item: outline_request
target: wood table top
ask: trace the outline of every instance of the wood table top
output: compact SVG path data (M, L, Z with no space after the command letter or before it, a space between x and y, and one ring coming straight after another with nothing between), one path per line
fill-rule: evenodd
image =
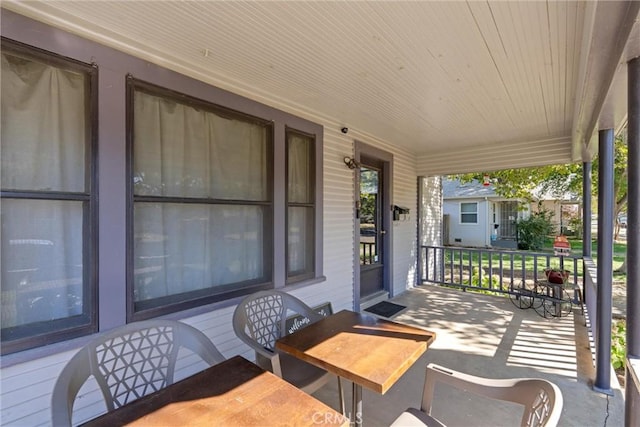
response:
M239 356L236 356L181 381L132 402L85 424L91 426L114 426L118 425L151 426L301 426L325 425L348 426L349 420L333 409L278 377Z
M435 338L435 333L414 327L355 312L345 310L327 317L296 332L281 338L276 343L276 348L351 381L383 394L399 379L428 348Z

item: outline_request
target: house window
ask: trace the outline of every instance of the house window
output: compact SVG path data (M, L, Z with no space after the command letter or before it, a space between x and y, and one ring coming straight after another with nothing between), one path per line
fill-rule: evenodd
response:
M288 128L286 133L287 155L287 258L287 282L289 283L314 277L315 271L315 213L316 209L315 180L315 137Z
M478 219L477 208L478 204L475 202L471 203L460 203L460 222L463 224L478 224Z
M269 122L248 116L130 79L128 95L131 115L129 131L130 138L132 210L130 242L131 256L129 319L136 320L228 298L272 286L272 238L273 230L272 211L272 127Z
M1 59L1 209L1 328L2 353L6 354L90 333L96 330L95 275L97 268L95 229L96 209L94 172L96 95L97 71L94 67L3 39Z

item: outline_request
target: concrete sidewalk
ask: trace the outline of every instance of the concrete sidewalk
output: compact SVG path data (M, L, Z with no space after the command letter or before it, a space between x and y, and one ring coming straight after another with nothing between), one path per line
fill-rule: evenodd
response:
M533 377L545 378L560 386L565 402L559 426L594 427L615 427L624 425L624 395L612 373L614 396L606 396L592 391L591 384L595 376L584 319L574 308L574 314L562 319L543 319L531 309L519 310L506 298L489 296L426 285L407 292L391 301L408 306L392 320L421 327L437 332L436 342L384 396L365 389L363 401L363 418L365 426L387 426L409 406L419 407L421 398L426 365L432 362L471 374L496 378ZM476 397L441 385L436 391L433 414L448 426L520 426L521 406ZM333 381L313 395L334 408L338 408L337 382ZM348 408L350 401L350 383L346 382Z

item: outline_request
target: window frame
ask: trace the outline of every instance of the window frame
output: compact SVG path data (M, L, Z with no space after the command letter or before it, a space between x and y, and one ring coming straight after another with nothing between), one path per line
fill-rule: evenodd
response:
M316 154L316 149L317 139L316 135L299 130L289 126L285 126L285 231L285 273L286 277L285 284L290 285L306 280L312 279L316 277L317 263L316 264L317 238L317 200L316 169L317 165ZM296 207L311 208L312 212L312 228L313 232L312 241L306 245L311 252L312 266L310 271L296 272L290 272L289 257L289 207ZM289 134L293 134L312 139L312 145L309 150L310 156L309 162L310 190L312 194L310 198L311 202L290 202L288 189L289 181Z
M48 324L54 323L58 327L52 331L44 328L43 321L31 326L25 325L14 327L21 330L34 331L32 335L8 341L2 341L1 354L6 355L67 340L96 332L98 328L98 245L98 106L98 68L96 64L90 64L10 39L3 36L0 41L2 50L55 67L84 74L86 78L85 87L85 112L86 116L85 127L85 190L81 192L59 191L0 189L0 198L7 199L82 202L82 246L83 314L44 322ZM8 334L3 329L2 335Z
M477 202L460 202L459 208L460 218L460 224L463 225L477 225L479 222L479 212L478 214L479 208L478 210L479 203ZM475 212L463 212L462 207L464 205L475 205ZM468 221L464 221L463 219L465 215L475 215L475 221L472 222Z
M273 223L274 211L274 174L273 170L274 148L274 131L272 122L204 100L141 80L128 75L126 85L126 128L127 214L126 239L127 243L126 266L127 296L126 311L127 323L134 321L144 320L234 298L261 290L273 288L273 274L274 256L273 245L274 227ZM267 200L261 201L165 196L136 195L134 191L134 101L135 91L141 91L150 95L172 100L179 103L204 110L218 115L264 126L267 132ZM175 302L172 295L154 299L158 301L166 300L165 304L148 308L136 309L134 298L135 285L134 274L134 208L136 203L155 203L194 204L202 206L222 205L255 206L264 207L263 228L263 263L265 270L264 280L251 280L232 284L233 288L224 292L215 292L215 287L206 288L188 293L192 298Z

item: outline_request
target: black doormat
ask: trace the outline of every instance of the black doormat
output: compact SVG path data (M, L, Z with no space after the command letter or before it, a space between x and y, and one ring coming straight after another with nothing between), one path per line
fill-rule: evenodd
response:
M365 311L384 317L388 318L396 314L406 308L406 306L401 305L393 303L386 301L382 301L370 307L365 309Z

